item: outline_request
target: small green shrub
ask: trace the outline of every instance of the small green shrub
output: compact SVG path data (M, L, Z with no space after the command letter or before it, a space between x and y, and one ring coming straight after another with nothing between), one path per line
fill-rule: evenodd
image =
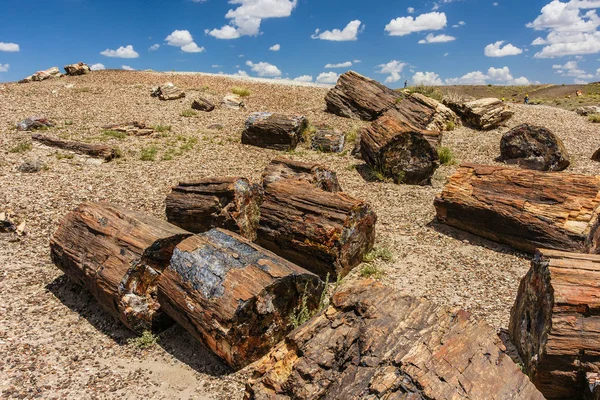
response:
M105 130L101 133L105 136L110 138L121 139L125 139L127 136L128 135L124 132L112 130Z
M239 87L235 86L237 87L233 87L231 91L235 94L241 97L246 97L250 96L251 93L250 90L244 87Z
M600 114L593 114L588 117L589 121L593 123L600 123Z
M71 120L67 120L64 122L65 126L69 126L73 125L73 121Z
M446 129L447 131L451 131L455 129L456 127L454 121L447 121L446 125Z
M432 98L438 101L442 101L443 97L443 94L440 89L437 88L432 86L419 85L414 87L409 88L409 90L413 93L419 93L431 98Z
M145 161L154 161L156 157L158 150L155 146L148 146L150 147L145 147L141 149L141 151L140 160Z
M158 342L159 338L158 336L149 331L144 331L141 336L134 338L127 339L128 344L132 345L140 349L145 349L153 347Z
M455 161L453 153L451 149L447 147L443 146L437 149L438 156L442 165L451 165L455 164Z
M59 152L55 153L55 158L56 156L57 160L68 159L72 159L74 158L74 154L70 153L57 153Z
M305 286L303 293L301 297L300 302L294 311L290 316L290 323L294 329L298 327L310 319L311 315L310 311L307 304L308 299L307 296L308 286L308 282Z
M306 128L303 131L301 135L303 141L307 143L310 143L314 134L316 133L317 129L316 127L311 124L308 124Z
M376 266L371 264L367 264L361 269L360 274L361 277L366 278L380 279L383 275L383 271L381 270Z
M353 171L357 169L358 165L359 164L351 164L346 167L346 170L351 171Z
M152 127L156 132L161 133L166 132L171 130L171 125L163 125L157 124L159 125L155 125Z
M191 109L189 109L181 112L181 116L186 117L193 117L197 115L197 112Z
M379 259L386 262L389 262L393 260L393 254L388 248L384 247L375 247L363 257L363 261L367 263L371 263L376 260Z
M9 149L10 154L11 153L23 153L31 150L32 148L32 143L30 142L22 142Z
M180 150L183 151L188 151L193 149L198 142L198 139L194 137L190 138L188 138L184 141L186 142L180 146Z
M359 127L353 127L346 135L346 140L347 142L352 144L355 143L358 137Z

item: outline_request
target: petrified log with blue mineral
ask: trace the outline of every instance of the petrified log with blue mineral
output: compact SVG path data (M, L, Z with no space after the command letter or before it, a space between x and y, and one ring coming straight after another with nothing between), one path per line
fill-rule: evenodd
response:
M222 229L213 229L205 233L190 237L179 244L175 249L169 266L164 272L159 284L158 299L164 311L233 368L241 368L263 356L293 328L293 317L298 311L311 312L317 308L324 285L317 276L252 243L239 235Z

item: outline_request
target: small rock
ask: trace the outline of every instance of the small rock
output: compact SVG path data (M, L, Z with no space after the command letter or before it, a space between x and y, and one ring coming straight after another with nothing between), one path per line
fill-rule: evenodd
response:
M36 173L40 171L45 168L45 164L40 161L36 159L37 160L33 160L27 161L22 164L18 167L18 170L23 173Z
M52 127L55 125L43 117L37 117L33 116L24 120L17 124L17 130L22 131L30 131L46 127Z

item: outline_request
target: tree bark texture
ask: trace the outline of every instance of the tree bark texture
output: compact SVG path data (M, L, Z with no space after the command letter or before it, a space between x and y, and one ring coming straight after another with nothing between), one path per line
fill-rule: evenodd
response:
M32 139L46 146L55 147L96 158L103 158L106 162L118 157L118 152L113 148L105 145L93 144L71 141L67 141L38 134L32 134Z
M282 157L277 157L268 164L262 175L262 183L265 188L272 183L284 180L298 180L307 182L319 189L330 192L337 192L342 191L336 173L322 164L307 162L296 161Z

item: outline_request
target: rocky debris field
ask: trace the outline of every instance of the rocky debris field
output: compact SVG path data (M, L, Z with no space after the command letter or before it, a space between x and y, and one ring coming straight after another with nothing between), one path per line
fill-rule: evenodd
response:
M366 268L358 266L344 281L351 282L361 275L374 276L406 293L465 308L497 329L506 328L520 279L529 270L529 257L506 247L436 223L433 200L460 162L496 164L503 132L524 123L543 126L562 139L571 160L568 172L600 175L600 165L589 158L600 146L599 127L573 112L544 106L513 105L515 115L502 128L482 132L463 127L444 133L441 145L452 149L455 162L438 168L429 187L369 181L363 178L364 162L351 156L355 133L368 123L339 117L325 112L326 88L233 80L228 77L120 71L100 71L85 75L21 84L0 84L0 213L7 212L17 225L25 222L25 234L0 233L0 292L4 296L0 308L0 393L2 398L180 399L241 399L250 366L235 374L177 325L160 334L155 345L152 338L137 338L106 313L87 292L72 283L50 262L48 241L63 216L83 201L108 201L165 219L165 195L180 181L216 176L244 176L256 182L268 162L276 156L323 163L337 172L343 190L360 199L369 200L378 216L376 246L381 254L392 255L374 260ZM326 153L310 149L310 141L287 153L240 144L246 118L252 113L264 111L305 116L313 126L326 126L348 135L343 153ZM40 133L67 140L118 147L121 157L107 163L31 142L31 132L16 131L16 123L32 116L44 116L55 124ZM251 94L244 98L245 108L233 109L218 106L210 113L191 110L192 101L200 96L216 104L241 86ZM136 120L154 128L150 136L131 136L101 127ZM187 93L185 98L165 102L150 96L152 88L169 81ZM18 167L35 159L43 165L37 173Z

